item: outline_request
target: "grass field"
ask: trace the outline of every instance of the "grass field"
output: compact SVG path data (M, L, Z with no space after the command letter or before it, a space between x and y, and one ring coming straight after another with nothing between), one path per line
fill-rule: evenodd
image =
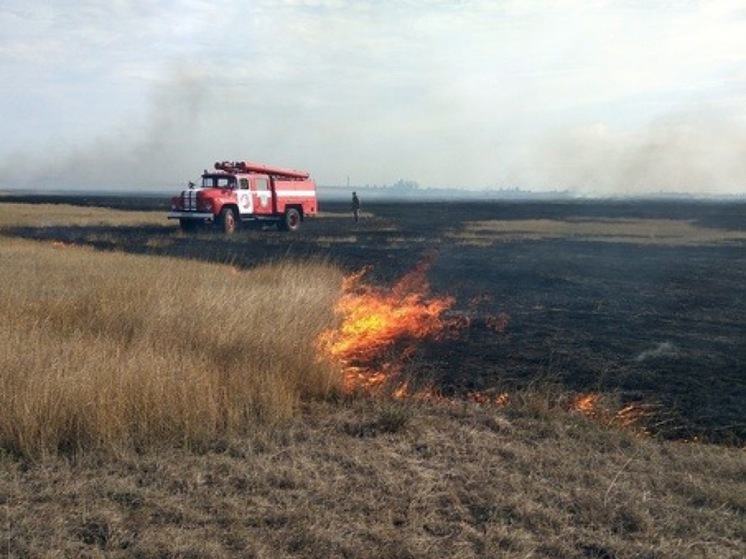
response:
M313 344L320 330L331 323L333 305L341 284L341 273L323 264L285 262L241 272L229 266L95 252L58 243L44 244L5 240L0 247L0 311L4 319L0 328L0 439L7 450L28 457L93 446L138 447L153 441L181 441L188 445L203 443L221 435L250 430L259 418L272 422L291 416L302 397L329 396L338 384L337 373L315 359Z
M442 219L442 206L423 207L409 214L385 205L369 207L359 227L333 207L297 235L247 230L230 239L214 234L184 235L157 212L116 210L90 206L0 203L0 330L0 557L742 557L744 548L746 458L743 453L743 322L744 229L736 218L741 207L637 207L511 208L507 217L497 208L465 207L460 221ZM449 312L465 326L448 339L426 341L405 355L400 375L448 397L396 399L344 394L339 366L319 357L316 338L335 323L343 276L371 263L368 281L387 286L411 269L424 252L436 253L428 272L433 291L457 300ZM632 430L613 427L567 405L577 394L602 394L606 402L656 404L655 421ZM509 392L510 405L483 405L466 396ZM497 315L507 322L502 330L487 327ZM699 399L689 403L684 396L696 385Z

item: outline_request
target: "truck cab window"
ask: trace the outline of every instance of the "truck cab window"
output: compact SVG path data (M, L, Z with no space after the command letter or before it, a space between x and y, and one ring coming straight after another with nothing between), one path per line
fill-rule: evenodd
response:
M249 188L249 183L248 179L244 178L241 178L239 181L241 191L242 190L248 190Z
M202 181L202 187L207 188L236 189L236 178L229 176L203 176Z

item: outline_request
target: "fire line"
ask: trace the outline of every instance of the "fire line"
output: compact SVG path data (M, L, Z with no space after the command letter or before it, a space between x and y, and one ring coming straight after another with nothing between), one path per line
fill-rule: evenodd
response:
M456 302L451 296L431 296L427 273L433 258L428 258L421 261L389 289L369 285L362 281L371 268L366 267L344 279L341 296L335 308L339 325L322 332L318 339L317 347L321 358L328 358L339 365L342 376L342 388L347 394L362 393L386 395L396 399L410 398L455 403L462 401L502 408L512 405L512 397L506 392L491 394L472 392L460 398L444 397L432 386L413 391L408 380L399 378L405 360L416 351L418 344L425 340L441 340L469 327L470 321L462 315L448 313ZM608 426L631 427L650 412L644 406L631 404L613 412L605 406L601 393L578 394L569 402L568 410L577 412ZM508 318L502 315L498 317L486 317L482 322L496 332L503 332Z
M420 341L426 339L440 339L459 323L457 319L444 317L444 312L450 309L456 300L451 297L433 297L429 295L429 284L425 275L432 260L422 260L413 270L404 276L389 290L368 285L361 281L370 268L365 268L344 279L343 293L335 309L340 321L339 327L322 332L318 344L322 353L341 365L343 372L343 388L349 392L379 388L397 376L401 367L399 357L411 355ZM402 383L395 391L401 396L407 388Z

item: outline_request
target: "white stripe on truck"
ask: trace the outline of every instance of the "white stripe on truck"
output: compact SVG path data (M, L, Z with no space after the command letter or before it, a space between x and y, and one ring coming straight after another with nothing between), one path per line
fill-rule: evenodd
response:
M312 190L276 190L276 195L280 197L316 197L316 192Z

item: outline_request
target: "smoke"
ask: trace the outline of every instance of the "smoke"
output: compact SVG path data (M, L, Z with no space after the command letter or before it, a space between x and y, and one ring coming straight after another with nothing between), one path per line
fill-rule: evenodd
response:
M632 195L666 193L684 193L706 195L746 193L746 125L719 112L705 111L672 114L658 119L634 131L616 132L601 124L554 132L538 138L522 160L513 161L509 178L520 186L527 185L546 190L569 190L580 195Z
M58 138L49 145L42 155L25 153L13 154L0 164L0 176L6 182L17 186L47 189L65 188L100 189L167 186L183 182L181 175L194 167L193 157L199 146L200 131L203 124L203 115L210 97L205 78L200 72L177 67L152 92L146 115L130 115L129 120L121 122L104 135L82 146L65 144L64 139Z
M746 121L743 110L742 22L729 4L713 8L701 3L649 7L644 3L560 3L551 7L543 2L400 3L268 2L242 3L179 2L149 9L128 2L109 9L91 1L31 13L35 17L4 16L14 39L0 49L0 67L8 70L10 93L0 94L7 128L21 130L1 139L0 184L41 188L173 188L217 159L254 159L271 164L309 169L320 184L339 185L350 175L353 184L392 184L403 177L433 187L518 187L525 190L567 190L580 195L632 195L652 193L739 194L746 192ZM145 110L140 104L143 84L152 84ZM35 64L18 64L23 54Z
M660 342L653 348L642 352L637 355L634 360L637 362L642 362L650 359L670 357L674 357L679 355L679 349L673 344L669 342Z
M425 186L517 187L537 191L566 191L583 196L625 196L684 193L702 195L743 194L746 190L746 127L739 119L716 110L691 111L661 117L634 130L617 131L604 124L520 133L521 123L508 118L496 120L491 131L467 118L457 127L455 140L445 131L436 135L426 126L409 130L400 122L354 124L348 107L342 107L335 116L328 114L334 103L284 94L271 97L246 94L265 86L256 81L230 82L193 68L177 67L153 88L145 115L133 115L87 145L69 145L57 140L41 155L15 154L0 163L0 176L4 183L35 188L119 189L124 188L172 188L185 183L213 160L247 158L311 170L320 184L334 184L334 179L350 174L356 179L387 171L395 178L408 177ZM426 108L420 108L418 122L426 122ZM511 141L500 138L503 131Z
M321 185L363 184L391 184L403 178L431 187L504 188L569 191L578 195L615 196L656 193L743 194L746 190L746 119L743 111L741 42L743 22L724 12L694 5L675 10L598 4L591 10L570 1L550 9L542 3L436 3L427 8L410 3L361 3L342 7L333 2L261 2L214 7L209 3L175 4L145 12L130 7L110 11L88 1L86 11L59 11L59 21L30 40L18 32L19 52L33 51L43 61L53 49L33 50L39 39L54 35L67 49L63 65L48 63L27 76L24 64L5 62L17 93L0 97L7 128L22 130L0 142L0 188L10 185L40 188L173 188L218 159L248 159L309 170ZM143 84L152 84L144 110L141 104ZM28 18L28 30L34 30L36 18Z

